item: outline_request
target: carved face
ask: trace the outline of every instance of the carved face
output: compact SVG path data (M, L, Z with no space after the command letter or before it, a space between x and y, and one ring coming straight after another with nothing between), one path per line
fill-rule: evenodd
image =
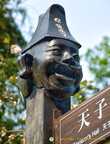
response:
M45 88L45 95L56 99L65 99L72 95L78 90L80 81L81 81L82 77L82 69L79 63L79 57L78 48L73 42L61 39L53 39L52 41L48 42L44 42L38 45L38 47L35 46L34 48L30 50L31 54L34 57L33 62L32 71L34 81L36 85L36 86Z

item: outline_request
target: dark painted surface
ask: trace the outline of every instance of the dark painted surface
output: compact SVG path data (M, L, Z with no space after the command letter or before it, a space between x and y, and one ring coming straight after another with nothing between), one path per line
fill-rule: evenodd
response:
M26 122L26 134L25 139L26 137L26 144L51 144L53 143L49 141L49 138L53 136L54 135L53 126L53 118L56 117L58 118L61 114L57 115L57 113L55 116L54 112L57 111L60 113L57 108L53 105L52 101L50 100L46 97L44 97L44 89L35 89L33 92L26 100L27 117Z
M82 72L82 68L80 64L79 52L80 44L74 39L70 33L66 23L65 13L63 7L59 5L52 5L46 12L45 14L41 15L38 25L38 27L33 36L32 39L27 47L22 53L22 55L18 58L18 62L20 70L19 78L18 81L18 85L25 99L26 98L27 98L35 88L44 88L44 95L53 101L57 108L61 110L63 114L70 110L70 106L69 97L73 95L77 92L78 92L80 87L79 85L83 75ZM45 22L45 27L44 25Z
M42 14L39 18L38 26L30 42L27 46L18 59L19 68L20 70L18 82L18 85L23 96L26 101L27 116L26 125L26 144L49 144L49 137L53 135L53 111L57 111L59 114L58 109L62 111L63 114L70 110L70 96L74 95L75 93L79 91L80 86L79 85L82 78L82 68L80 64L79 49L81 46L74 38L69 31L66 22L65 13L63 7L59 5L55 4L50 7L46 12L47 13Z

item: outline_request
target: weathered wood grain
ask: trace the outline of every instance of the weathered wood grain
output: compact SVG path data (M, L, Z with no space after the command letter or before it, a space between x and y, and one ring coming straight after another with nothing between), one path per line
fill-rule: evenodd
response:
M26 140L26 144L51 144L55 142L50 142L49 139L51 137L53 137L53 111L56 111L57 109L51 101L51 100L46 97L44 97L44 89L35 89L31 95L26 99L26 107L27 111L26 126L26 137L25 135Z

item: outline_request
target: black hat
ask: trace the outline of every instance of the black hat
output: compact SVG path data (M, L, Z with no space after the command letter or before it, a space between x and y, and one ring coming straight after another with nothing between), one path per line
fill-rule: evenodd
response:
M22 53L23 53L27 50L29 49L34 45L45 38L49 37L52 38L60 38L72 41L73 42L78 46L79 49L81 46L74 38L71 34L67 26L66 21L64 8L60 5L56 4L53 5L46 11L47 12L39 16L39 20L38 25L34 34L31 40L27 46L23 51Z

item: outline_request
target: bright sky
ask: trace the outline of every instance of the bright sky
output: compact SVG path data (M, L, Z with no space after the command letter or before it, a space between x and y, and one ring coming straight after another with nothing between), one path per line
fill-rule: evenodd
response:
M67 24L71 33L76 40L82 45L82 48L80 50L80 55L86 52L88 48L94 48L94 46L99 44L102 40L103 36L110 36L110 0L28 0L22 5L27 8L29 17L31 17L29 21L30 24L33 25L33 33L37 26L38 20L38 16L43 13L53 4L59 4L63 6L65 10L66 14L66 18ZM81 63L83 67L84 76L83 79L93 80L92 79L92 77L88 72L86 63L83 60Z

